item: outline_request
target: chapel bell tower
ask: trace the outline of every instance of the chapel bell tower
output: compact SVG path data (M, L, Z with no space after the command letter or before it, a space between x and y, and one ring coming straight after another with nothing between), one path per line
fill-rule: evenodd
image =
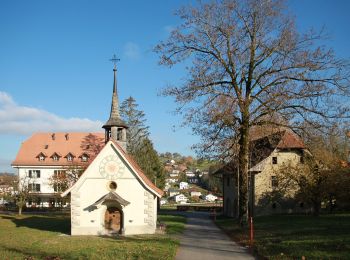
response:
M120 117L119 109L119 105L117 89L117 70L116 63L120 60L116 58L116 55L113 55L111 61L114 62L114 66L113 70L114 74L114 78L113 89L112 100L110 116L108 120L103 126L105 130L105 141L106 143L111 139L116 142L126 151L126 131L128 127L125 123Z

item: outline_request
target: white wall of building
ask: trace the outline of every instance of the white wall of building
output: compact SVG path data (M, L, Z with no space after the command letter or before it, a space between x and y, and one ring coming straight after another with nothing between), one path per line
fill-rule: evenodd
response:
M50 179L53 175L54 174L54 170L62 170L62 167L38 167L25 166L18 168L18 175L20 179L20 184L27 184L29 183L40 184L40 193L54 193L54 189L52 185L50 183ZM31 179L29 176L29 171L32 170L40 170L40 178L32 177Z
M117 153L110 147L106 146L84 173L79 182L74 187L71 192L71 216L72 235L99 235L108 233L104 227L104 218L107 205L102 205L96 209L91 209L91 205L103 196L110 192L108 187L111 180L104 178L100 173L100 162L104 157ZM148 190L137 178L130 168L125 167L123 172L120 176L113 180L117 183L117 188L115 192L124 199L131 203L123 208L124 216L124 229L125 235L140 234L150 234L155 233L157 216L157 197ZM120 166L125 165L119 156L117 159Z
M189 184L186 182L181 182L179 183L179 187L180 191L182 189L188 189L189 188Z

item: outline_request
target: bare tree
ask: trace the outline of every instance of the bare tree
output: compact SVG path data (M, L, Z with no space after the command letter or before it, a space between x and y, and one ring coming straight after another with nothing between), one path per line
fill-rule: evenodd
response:
M22 215L22 211L24 207L28 201L31 197L31 193L33 192L35 188L34 179L27 176L26 176L22 178L16 178L11 184L13 188L13 190L8 192L5 196L6 200L10 201L15 203L18 208L18 215Z
M296 28L294 18L288 14L283 0L218 0L207 3L198 2L195 7L184 7L176 13L184 22L174 30L166 41L161 42L155 47L155 51L160 54L160 65L170 66L188 60L188 76L182 85L169 87L164 90L164 95L174 96L179 105L179 112L184 113L186 122L193 124L194 132L202 136L203 141L200 150L210 154L223 155L233 158L232 152L237 151L239 166L239 204L240 220L244 221L244 215L247 210L247 179L249 164L249 133L252 126L285 125L301 128L303 122L318 128L337 118L350 116L347 102L338 102L349 94L349 67L347 61L336 58L332 49L322 45L325 36L322 31L318 33L313 31L299 33Z
M54 191L59 193L63 192L74 184L80 177L86 169L88 165L75 164L71 164L73 165L66 166L59 170L55 170L53 175L49 178L49 184L53 187Z

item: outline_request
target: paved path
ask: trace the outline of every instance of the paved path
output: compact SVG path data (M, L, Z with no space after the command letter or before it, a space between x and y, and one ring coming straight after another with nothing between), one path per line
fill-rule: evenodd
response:
M254 257L249 254L245 248L240 246L234 242L213 223L209 218L209 214L205 212L193 212L189 213L186 213L187 221L184 232L180 238L180 246L176 255L175 260L204 260L249 259L254 259Z

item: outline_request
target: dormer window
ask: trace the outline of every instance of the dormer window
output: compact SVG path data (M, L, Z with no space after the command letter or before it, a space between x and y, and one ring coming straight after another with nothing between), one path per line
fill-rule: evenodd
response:
M42 152L40 153L35 157L38 158L39 161L41 162L45 161L45 159L47 156L43 153Z
M69 153L64 157L66 158L68 162L72 162L73 161L75 156L71 153Z
M83 162L87 162L89 158L88 154L84 154L86 153L83 154L79 157L81 157L81 161Z
M53 153L51 157L53 161L59 161L59 159L61 156L59 154L55 153Z

